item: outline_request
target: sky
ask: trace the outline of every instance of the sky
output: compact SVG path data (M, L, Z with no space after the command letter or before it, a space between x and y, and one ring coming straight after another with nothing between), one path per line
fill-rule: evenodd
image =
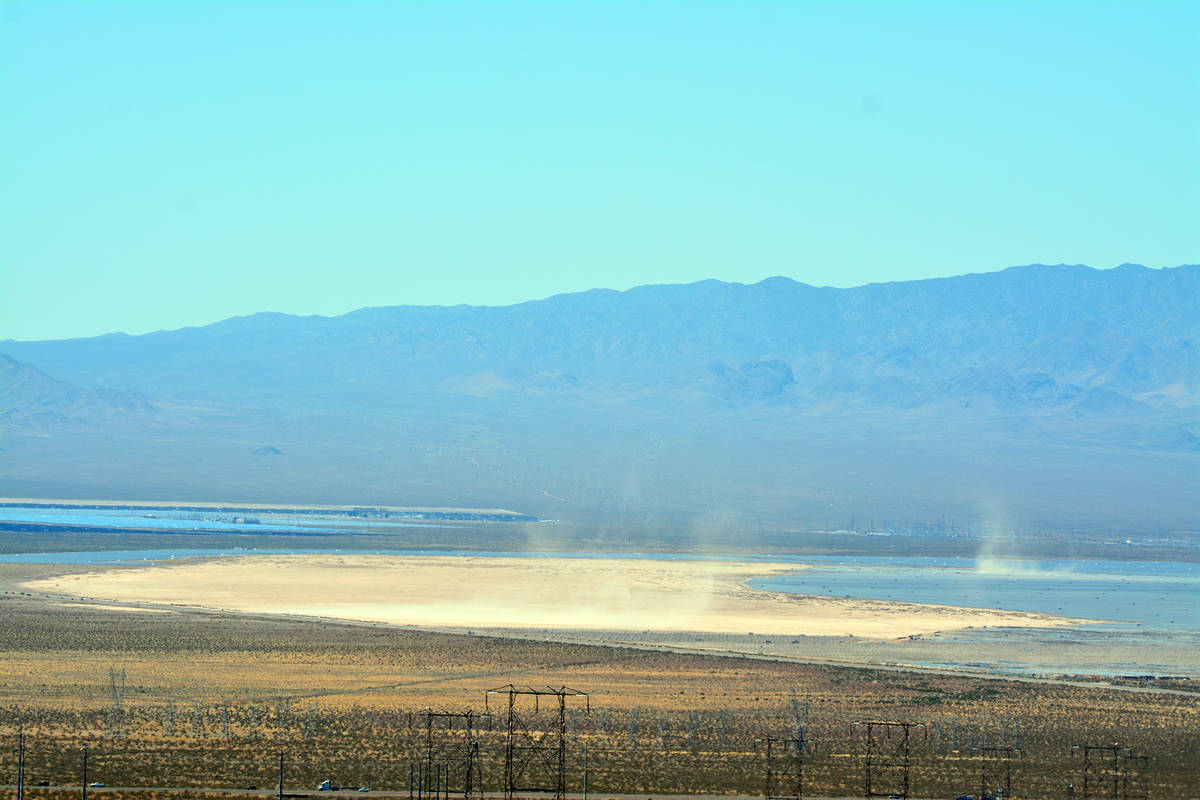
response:
M514 303L568 291L714 279L747 283L780 274L814 285L848 286L988 271L1025 263L1172 266L1200 261L1200 2L1131 2L753 2L186 2L0 0L0 339L49 339L178 328L261 311L334 315L365 306Z

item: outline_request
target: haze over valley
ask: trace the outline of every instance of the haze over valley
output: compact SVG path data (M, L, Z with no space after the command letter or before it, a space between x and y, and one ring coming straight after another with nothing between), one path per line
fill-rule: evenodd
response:
M603 524L667 524L691 528L820 529L1122 530L1141 533L1194 529L1200 498L1196 456L1200 449L1200 268L1030 266L977 275L832 289L775 278L751 285L715 281L563 295L507 307L385 307L328 318L265 313L204 326L136 336L0 343L4 483L10 496L510 508L540 517Z

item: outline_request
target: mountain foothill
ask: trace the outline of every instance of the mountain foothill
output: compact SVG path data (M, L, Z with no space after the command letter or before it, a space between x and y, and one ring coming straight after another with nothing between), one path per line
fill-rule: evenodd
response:
M752 285L716 281L582 292L504 307L372 307L335 317L261 313L196 328L69 340L0 342L0 468L9 496L153 497L503 507L552 518L663 520L700 529L721 519L771 528L885 527L926 522L1039 528L1194 529L1200 470L1200 267L1150 268L1030 265L984 274L836 289L774 277Z

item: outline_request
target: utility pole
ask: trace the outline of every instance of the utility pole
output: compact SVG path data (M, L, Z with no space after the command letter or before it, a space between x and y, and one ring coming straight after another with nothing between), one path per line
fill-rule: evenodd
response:
M282 749L280 749L278 757L278 775L277 796L278 800L283 800L284 774L284 754Z
M82 750L82 800L86 800L87 796L87 764L88 756L87 749L85 746Z
M23 730L18 733L18 763L17 786L17 792L16 796L17 800L24 800L24 773L25 751L25 740Z

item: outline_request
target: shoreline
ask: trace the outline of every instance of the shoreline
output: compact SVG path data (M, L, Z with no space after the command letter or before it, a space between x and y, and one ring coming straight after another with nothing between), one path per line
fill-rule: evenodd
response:
M438 628L560 631L700 632L717 635L844 636L883 640L981 627L1048 628L1103 622L1037 613L784 593L752 589L748 580L804 570L794 562L680 561L621 559L508 558L321 554L208 557L115 568L107 565L46 578L22 581L19 586L36 591L135 603L141 602L252 613L283 614Z
M1099 688L1138 694L1171 695L1192 698L1197 694L1192 689L1113 683L1120 676L1097 674L1084 671L1010 672L985 669L968 663L940 664L872 660L868 658L822 656L809 653L792 654L646 641L628 637L632 632L610 632L608 637L556 631L537 633L531 629L520 629L436 627L341 618L315 617L296 614L257 613L207 607L115 601L58 594L27 595L13 598L41 602L60 608L85 608L105 612L130 613L150 612L281 621L441 634L475 636L482 638L578 645L679 655L798 664L902 673L910 673L1082 688ZM11 597L20 593L5 591L0 593Z

